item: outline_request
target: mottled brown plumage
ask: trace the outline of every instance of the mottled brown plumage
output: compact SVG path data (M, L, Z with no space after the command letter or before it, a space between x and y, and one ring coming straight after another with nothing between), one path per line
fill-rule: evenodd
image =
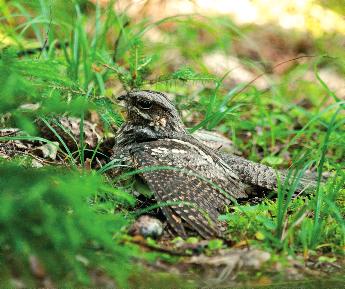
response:
M124 101L127 112L127 119L117 135L114 157L124 159L134 168L140 170L140 177L148 184L168 221L175 232L182 237L186 237L186 227L191 228L204 238L209 238L223 235L223 226L218 220L219 213L234 199L247 197L246 192L248 184L273 189L278 184L274 169L231 155L223 155L207 146L192 136L188 134L175 107L164 94L152 91L129 92L118 99Z
M238 177L217 153L200 142L187 133L176 109L164 94L150 91L130 92L119 99L124 101L127 109L127 120L120 130L117 139L116 150L127 156L135 169L146 170L140 173L141 178L146 182L154 193L157 202L161 203L161 208L169 223L179 236L186 237L185 226L191 227L200 235L205 238L222 235L222 226L218 220L219 212L230 202L231 198L246 197L245 191Z

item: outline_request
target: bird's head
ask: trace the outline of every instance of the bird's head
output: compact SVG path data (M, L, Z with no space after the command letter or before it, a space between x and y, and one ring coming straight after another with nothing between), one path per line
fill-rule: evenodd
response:
M134 125L146 126L151 128L155 131L178 131L182 129L185 129L178 112L173 104L165 94L158 92L145 90L143 91L135 91L122 95L117 99L124 102L127 113L127 118L126 122L130 123Z
M125 128L127 131L131 130L131 134L135 133L139 136L140 133L144 142L146 137L152 139L164 138L179 133L185 133L186 131L179 114L175 107L165 94L158 92L145 90L143 91L135 91L129 92L118 97L118 100L124 103L127 115L126 119Z

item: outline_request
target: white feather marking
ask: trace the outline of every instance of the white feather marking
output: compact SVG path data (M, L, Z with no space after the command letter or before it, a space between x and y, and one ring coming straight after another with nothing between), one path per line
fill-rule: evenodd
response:
M167 148L161 147L157 147L159 148L155 148L151 149L151 155L158 155L165 154L169 153L169 150Z
M207 162L214 163L213 159L212 157L208 155L199 148L193 144L189 142L186 142L181 140L175 139L171 139L171 141L182 144L194 150L198 151L198 152Z
M182 150L176 149L172 149L171 152L173 153L180 154L184 154L188 152L184 150Z

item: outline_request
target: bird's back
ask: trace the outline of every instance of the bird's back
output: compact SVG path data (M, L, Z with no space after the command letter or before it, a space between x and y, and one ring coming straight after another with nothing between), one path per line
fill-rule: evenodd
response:
M224 207L230 203L231 198L245 197L244 189L239 180L229 170L218 156L192 137L182 137L178 138L169 138L140 143L132 147L129 151L135 168L141 171L140 175L146 181L153 192L158 202L162 203L171 204L167 207L163 207L163 211L175 231L180 235L185 236L184 224L187 224L204 237L208 238L221 235L220 224L218 220L219 214Z

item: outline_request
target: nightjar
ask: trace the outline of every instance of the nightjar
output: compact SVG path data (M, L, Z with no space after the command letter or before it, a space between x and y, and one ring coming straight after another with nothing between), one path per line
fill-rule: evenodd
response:
M247 160L231 154L225 154L208 146L188 133L175 107L165 94L153 91L135 91L122 95L118 99L126 104L127 119L118 132L114 149L113 159L121 159L128 163L132 168L137 169L142 180L148 184L173 230L182 237L187 237L186 228L191 228L201 236L207 238L223 235L224 228L218 218L225 206L230 204L231 200L239 198L246 198L247 195L259 190L273 190L277 188L279 182L286 182L290 185L294 180L287 171L277 171L270 167ZM300 177L294 187L297 192L316 188L316 182L313 176Z
M222 158L218 153L200 142L188 133L175 107L165 94L152 91L133 91L117 98L125 103L127 119L119 131L116 140L114 158L125 158L133 168L139 170L139 175L148 185L153 192L156 200L160 205L161 209L172 229L181 237L187 237L186 228L190 228L204 238L219 237L223 235L224 228L218 218L224 207L230 203L232 199L242 198L246 197L244 186L237 175Z

